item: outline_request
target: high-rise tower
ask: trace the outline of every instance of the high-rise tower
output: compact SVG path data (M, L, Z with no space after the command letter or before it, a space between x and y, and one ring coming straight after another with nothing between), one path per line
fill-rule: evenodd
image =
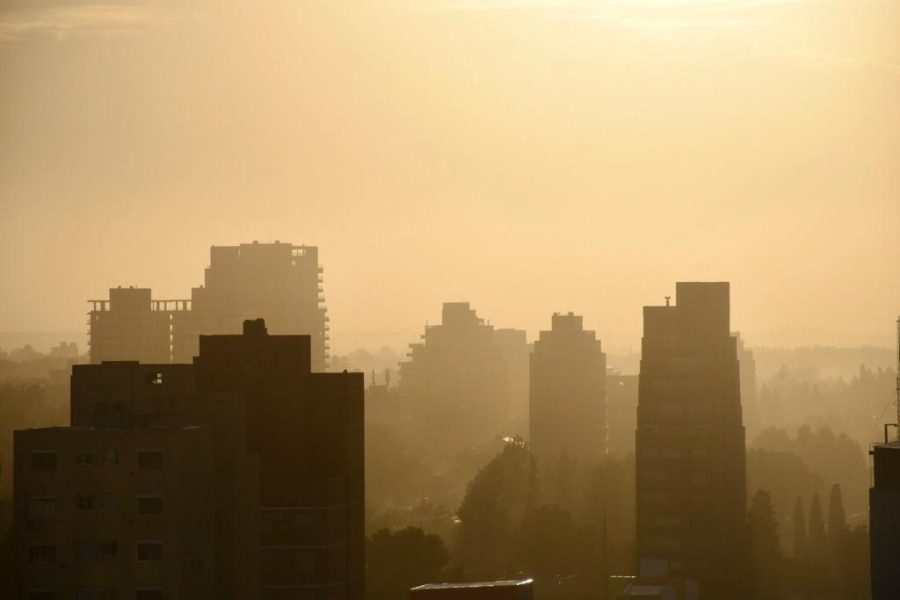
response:
M534 346L530 361L530 440L532 451L541 466L554 465L564 452L573 459L585 462L598 462L607 451L606 422L606 359L594 331L584 330L581 316L570 314L553 314L551 331L542 331Z
M729 284L725 282L678 282L676 288L676 305L644 307L644 329L639 386L638 424L636 441L637 495L637 549L642 571L668 572L671 576L688 577L699 581L703 598L727 598L737 595L746 504L744 428L742 422L739 369L735 337L730 334Z

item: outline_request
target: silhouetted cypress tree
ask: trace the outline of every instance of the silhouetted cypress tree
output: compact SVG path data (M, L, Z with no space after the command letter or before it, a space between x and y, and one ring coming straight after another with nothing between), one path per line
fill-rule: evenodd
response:
M831 559L835 568L839 560L840 547L847 532L847 528L846 517L843 505L841 485L837 484L832 485L829 501L827 529L828 545Z
M759 600L776 600L783 596L782 580L783 568L783 555L777 531L778 526L769 491L759 489L752 498L748 512L748 530L750 546L751 572L751 598Z
M822 511L820 499L818 494L814 494L810 506L810 514L808 531L809 553L812 560L817 563L822 563L826 561L828 556L826 528Z
M793 522L793 551L794 557L800 560L807 560L809 557L809 542L807 534L807 525L803 508L802 497L798 496L796 501Z

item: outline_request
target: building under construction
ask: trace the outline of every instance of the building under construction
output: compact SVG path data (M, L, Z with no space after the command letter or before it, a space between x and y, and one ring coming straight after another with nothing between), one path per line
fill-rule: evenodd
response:
M91 363L113 360L135 360L154 363L188 363L198 353L199 335L230 334L239 333L244 319L263 317L272 333L309 335L311 340L313 371L325 371L328 359L328 317L322 290L322 269L318 261L318 248L310 246L297 246L277 241L273 243L254 243L235 246L212 246L210 252L210 264L205 270L203 286L192 288L190 299L153 299L148 288L112 288L108 300L90 300L89 337Z

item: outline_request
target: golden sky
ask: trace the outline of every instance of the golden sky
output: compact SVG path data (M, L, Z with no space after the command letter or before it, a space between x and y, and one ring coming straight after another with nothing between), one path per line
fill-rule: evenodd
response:
M401 348L438 317L443 300L468 300L496 326L547 329L552 311L575 310L612 350L639 347L642 305L662 303L678 280L731 280L734 329L741 329L750 344L893 344L893 324L900 304L900 0L355 0L322 2L233 0L180 3L148 0L102 2L0 0L0 331L82 330L88 297L103 297L114 284L150 286L158 297L184 297L201 281L210 244L279 240L320 246L335 352L385 345Z

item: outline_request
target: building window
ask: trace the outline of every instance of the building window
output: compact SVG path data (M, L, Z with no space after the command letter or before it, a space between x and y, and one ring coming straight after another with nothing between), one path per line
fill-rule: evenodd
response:
M54 590L31 590L28 594L28 600L56 600L56 594Z
M114 558L117 556L117 541L106 541L102 542L90 540L78 540L75 545L75 555L77 559Z
M56 546L52 544L36 544L29 547L29 559L31 564L48 563L56 563Z
M113 587L99 587L95 588L81 588L76 591L75 600L116 600L116 589Z
M101 453L99 457L99 461L101 464L114 465L118 465L118 451L115 449L107 449Z
M115 587L108 586L108 587L91 588L79 590L76 594L76 598L79 600L116 600L116 591ZM78 596L79 592L85 594L84 596Z
M55 498L27 498L27 515L29 519L34 519L51 518L55 516L55 509L56 503Z
M162 470L164 465L164 454L162 450L139 450L137 453L137 468L141 471L151 471Z
M164 597L161 589L157 588L145 588L136 590L135 600L163 600Z
M111 495L102 495L99 500L99 509L106 511L115 511L119 509L119 504L118 497Z
M93 464L93 452L78 452L76 455L76 464L81 465L89 465Z
M139 496L137 499L137 515L158 515L163 514L163 496Z
M152 374L150 378L150 382L155 385L161 385L163 382L163 373L161 372L156 372Z
M77 498L77 504L78 510L94 510L94 500L92 496L86 495L79 495Z
M87 540L80 540L75 543L75 556L79 559L91 559L99 556L100 548L99 542Z
M115 558L117 555L117 541L107 541L101 543L101 558Z
M162 543L157 541L146 541L137 543L137 561L158 561L162 560Z
M55 472L57 468L57 453L50 451L36 451L31 453L31 467L32 471L41 472Z

